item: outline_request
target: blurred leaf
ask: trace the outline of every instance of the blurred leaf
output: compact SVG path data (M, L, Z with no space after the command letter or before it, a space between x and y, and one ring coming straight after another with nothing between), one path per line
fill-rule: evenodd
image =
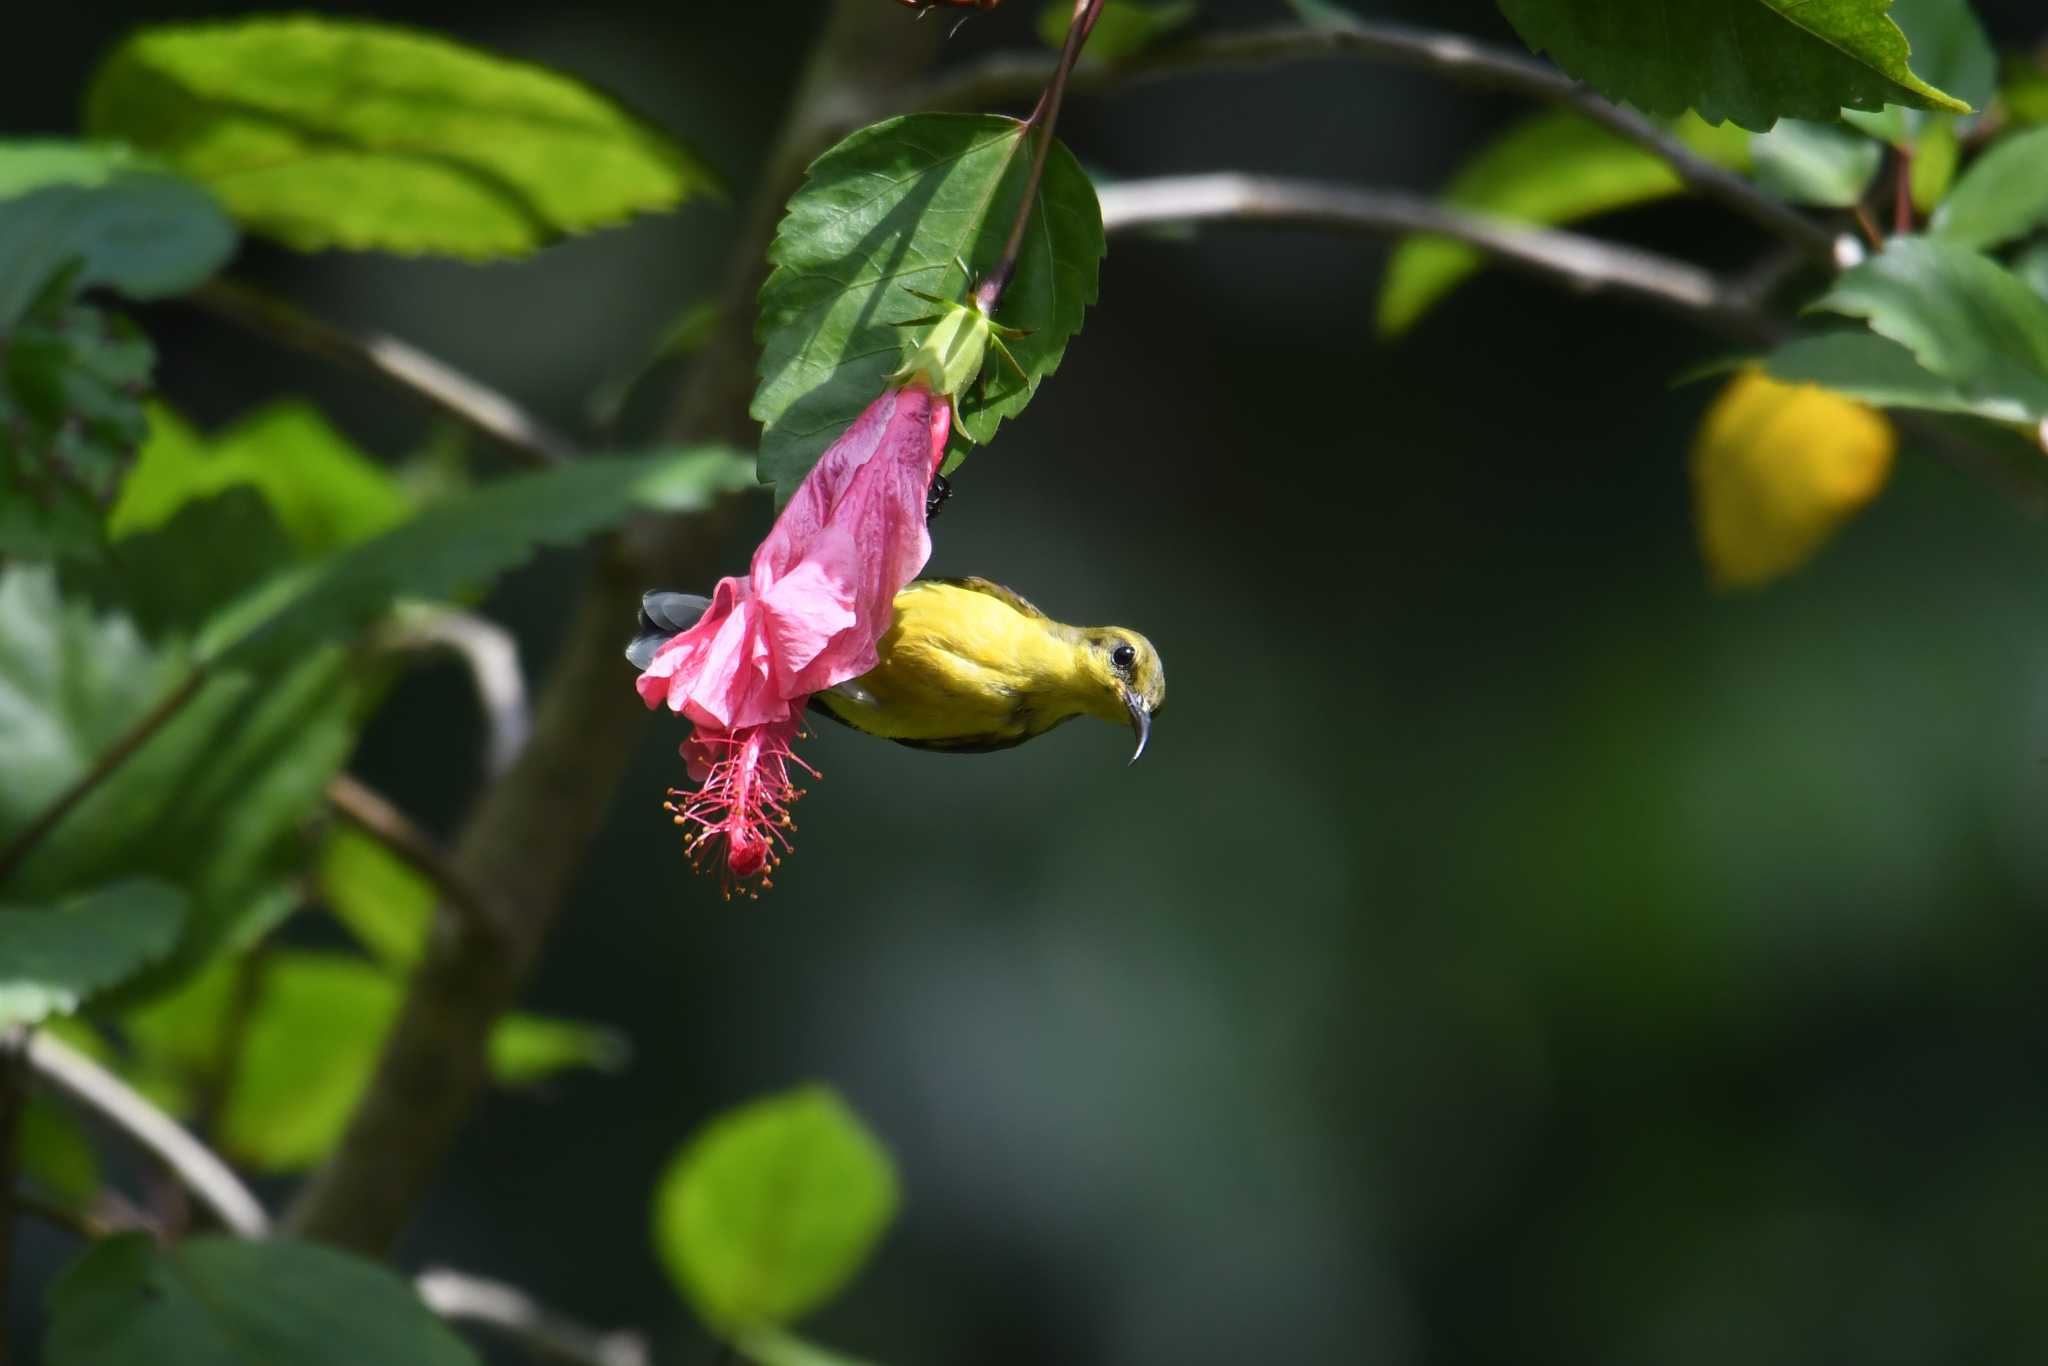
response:
M1968 104L1932 86L1910 68L1908 38L1886 14L1892 0L1499 0L1499 6L1532 50L1546 52L1569 73L1652 114L1674 116L1692 107L1710 122L1730 121L1763 132L1779 117L1832 120L1843 107L1872 110L1888 103L1969 113Z
M1938 115L1930 117L1915 146L1910 170L1909 185L1912 202L1917 212L1923 216L1933 213L1951 191L1960 162L1961 146L1957 128L1958 120L1951 116Z
M1906 346L1925 369L1953 383L1972 401L2012 405L2035 421L2048 414L2048 303L1990 258L1953 244L1921 237L1893 237L1882 252L1840 276L1832 290L1813 307L1866 319L1874 331Z
M2048 223L2048 128L2038 128L2000 139L1975 160L1935 215L1928 229L1931 236L1963 247L1987 249L2030 234Z
M1858 203L1876 175L1883 158L1882 145L1837 123L1821 123L1785 118L1768 132L1757 135L1752 142L1756 181L1766 191L1798 203L1824 207L1849 207Z
M317 887L326 905L368 951L390 968L409 968L423 951L437 894L426 878L379 841L346 824L336 824L324 839L315 875Z
M1889 422L1877 411L1818 387L1784 385L1754 370L1735 377L1709 409L1691 452L1696 521L1701 547L1718 587L1757 587L1793 571L1813 556L1844 520L1878 493L1888 475L1897 442Z
M2016 124L2048 123L2048 67L2036 58L2015 54L2007 58L2002 68L2000 96L2008 117Z
M194 903L177 962L186 965L219 945L240 942L268 925L291 901L277 885L298 828L354 743L356 687L349 682L340 650L311 651L274 678L216 677L162 730L50 832L15 873L11 890L25 899L54 899L124 875L155 876L183 887ZM152 648L123 614L97 616L80 602L61 599L53 575L45 568L17 564L0 572L0 774L0 842L19 832L88 768L99 754L190 672L190 655L177 643Z
M715 186L709 169L677 142L576 79L420 31L358 20L300 15L152 27L131 35L101 66L86 95L85 124L93 135L128 139L210 186L245 226L302 250L341 247L486 259L522 255L561 236L670 206Z
M1817 385L1872 405L1972 415L2002 422L2026 422L2027 414L2017 405L1991 400L1972 400L1955 385L1924 370L1905 347L1867 331L1830 333L1786 343L1763 362L1770 376L1784 383Z
M587 407L591 418L598 426L608 428L618 421L631 394L657 368L666 361L696 353L710 340L723 314L721 307L714 301L700 301L689 306L674 318L639 360L629 368L606 379L591 396Z
M2027 249L2014 259L2012 266L2013 273L2033 290L2037 295L2048 301L2048 243L2041 243Z
M1311 26L1331 26L1354 22L1356 17L1351 10L1330 0L1288 0L1289 6L1300 19Z
M100 608L124 611L150 640L183 638L206 626L250 591L251 584L261 584L287 573L300 558L268 501L255 487L241 485L181 506L160 526L132 532L106 546L103 556L67 562L60 568L64 590L82 594Z
M236 487L252 487L261 493L301 554L324 554L389 529L410 514L412 501L398 482L330 426L317 409L300 400L282 400L262 407L208 440L166 407L150 409L150 436L109 517L108 532L115 540L164 524L183 507Z
M769 255L774 268L762 291L757 336L764 345L752 415L764 423L759 472L786 499L822 453L884 389L883 376L902 365L922 331L891 324L932 311L907 289L958 299L967 288L955 258L979 274L995 267L1022 196L1030 157L1019 121L991 115L928 114L895 118L861 129L821 156L788 206ZM1097 293L1097 270L1105 246L1093 187L1065 147L1056 144L1048 156L1040 198L998 320L1033 333L1009 344L1029 383L998 362L987 369L987 403L969 393L960 400L955 437L986 443L1001 421L1021 411L1042 379L1052 372Z
M0 335L10 331L59 275L72 268L71 290L107 285L133 298L150 299L183 292L202 282L224 263L235 247L235 229L209 193L186 179L154 167L120 145L49 141L0 142Z
M758 1326L738 1332L734 1340L736 1346L746 1359L760 1366L873 1366L868 1362L829 1350L772 1327Z
M45 1353L49 1366L368 1366L372 1363L412 1366L478 1366L471 1351L421 1303L411 1287L384 1267L330 1248L286 1239L247 1241L206 1234L160 1249L147 1234L126 1234L98 1241L86 1250L51 1289Z
M1081 59L1109 62L1132 56L1188 23L1199 10L1195 0L1121 0L1101 10ZM1036 27L1039 38L1051 48L1062 49L1075 8L1068 0L1048 0L1039 13Z
M745 458L722 448L699 448L655 456L594 458L552 470L503 478L465 495L437 503L392 530L328 558L287 591L265 591L255 603L249 628L213 644L212 659L225 668L258 669L275 665L321 643L350 638L401 597L440 598L480 586L527 559L543 544L569 544L620 520L637 504L675 511L702 507L752 484Z
M20 1172L61 1208L78 1212L90 1203L103 1185L98 1153L89 1135L73 1110L42 1093L32 1094L22 1113L18 1135Z
M61 285L0 337L0 554L42 559L98 551L103 544L102 511L113 499L121 474L144 437L145 422L141 399L152 373L155 352L129 320L91 306L66 302L67 288Z
M488 1048L493 1079L508 1087L530 1086L546 1081L563 1072L580 1069L613 1072L623 1069L631 1055L628 1040L616 1031L600 1025L527 1015L507 1016L493 1032Z
M656 1246L670 1274L706 1322L721 1333L790 1322L827 1301L858 1271L894 1214L898 1198L895 1174L886 1152L851 1110L828 1087L808 1086L741 1105L713 1119L673 1158L656 1191L654 1215Z
M96 993L118 985L171 951L186 913L185 897L175 888L154 881L131 879L109 884L54 909L0 908L0 1027L37 1023L51 1014L70 1014Z
M1558 110L1525 118L1463 165L1443 194L1446 204L1499 217L1547 225L1562 224L1676 195L1684 188L1670 164L1575 112ZM1485 256L1468 246L1442 237L1403 237L1389 261L1378 307L1378 331L1389 338L1405 331L1451 289L1484 266ZM1732 127L1715 128L1688 114L1674 123L1674 131L1689 146L1717 165L1746 168L1751 135Z

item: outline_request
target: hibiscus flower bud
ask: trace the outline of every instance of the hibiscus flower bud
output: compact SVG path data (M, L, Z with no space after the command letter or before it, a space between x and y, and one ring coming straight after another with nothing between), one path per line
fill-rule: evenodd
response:
M698 789L671 792L668 804L700 870L713 858L725 869L729 891L762 885L789 847L789 807L802 793L789 778L790 765L815 773L791 752L809 696L875 668L877 640L890 624L894 596L922 569L931 551L925 516L926 492L943 458L953 407L924 378L885 390L819 458L752 557L749 575L722 579L697 620L661 643L636 683L644 702L682 714L696 729L681 749Z

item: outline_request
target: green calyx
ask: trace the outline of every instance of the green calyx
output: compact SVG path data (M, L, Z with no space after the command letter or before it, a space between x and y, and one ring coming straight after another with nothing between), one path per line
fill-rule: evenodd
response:
M974 302L957 302L913 289L906 291L940 309L936 313L899 322L898 326L930 326L928 331L900 368L885 377L895 384L923 378L935 394L956 398L982 376L991 349L1021 375L1021 367L1005 344L1004 339L1025 336L1025 332L1000 326Z

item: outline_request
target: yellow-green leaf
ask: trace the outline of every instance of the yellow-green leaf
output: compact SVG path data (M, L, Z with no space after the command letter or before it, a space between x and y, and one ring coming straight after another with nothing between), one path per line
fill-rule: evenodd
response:
M1875 409L1813 385L1786 385L1750 369L1734 378L1710 407L1696 438L1691 457L1697 532L1713 580L1723 588L1755 587L1783 576L1809 560L1843 522L1879 492L1891 468L1897 439L1888 420Z

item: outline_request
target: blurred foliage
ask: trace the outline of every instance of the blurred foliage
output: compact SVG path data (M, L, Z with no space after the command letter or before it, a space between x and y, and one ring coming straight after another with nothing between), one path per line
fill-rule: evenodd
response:
M21 1115L18 1135L20 1175L60 1209L81 1212L102 1190L103 1175L97 1150L79 1118L63 1104L43 1095L32 1095Z
M17 906L0 908L0 1028L39 1023L49 1015L73 1013L90 996L120 983L169 952L177 940L186 907L177 890L160 883L138 879L108 883L55 908L37 909Z
M1814 206L1844 208L1858 204L1876 175L1884 155L1883 145L1841 124L1782 119L1768 132L1757 135L1752 144L1756 182L1763 188L1787 200Z
M1188 24L1198 12L1197 0L1122 0L1101 10L1081 56L1083 61L1111 62L1139 53ZM1036 28L1041 41L1055 49L1063 47L1074 12L1074 6L1066 0L1050 0L1039 9Z
M144 29L107 57L86 94L85 121L89 133L142 146L213 189L243 226L304 251L330 247L440 253L477 260L523 255L559 236L615 223L635 213L667 208L717 185L710 171L680 144L575 79L424 33L357 20L298 15Z
M1928 230L1933 236L1967 248L1989 249L2028 235L2048 225L2048 128L2034 129L1997 142L1972 163L1967 174L1937 210Z

